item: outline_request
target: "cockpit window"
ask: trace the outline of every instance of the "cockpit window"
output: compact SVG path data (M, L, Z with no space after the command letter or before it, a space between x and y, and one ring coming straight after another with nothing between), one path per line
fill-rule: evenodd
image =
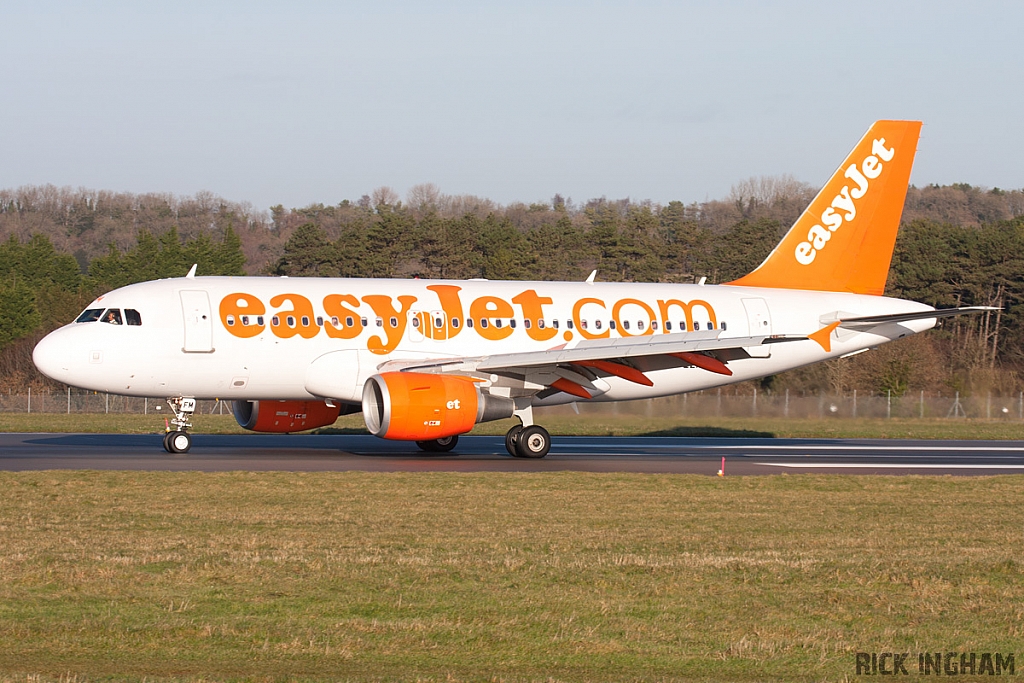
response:
M92 322L98 320L102 314L104 309L100 308L95 309L87 309L74 321L77 323Z
M134 309L125 309L124 312L127 325L132 326L141 326L141 317L138 311Z
M110 324L121 325L122 323L122 317L119 309L109 309L102 315L102 321Z

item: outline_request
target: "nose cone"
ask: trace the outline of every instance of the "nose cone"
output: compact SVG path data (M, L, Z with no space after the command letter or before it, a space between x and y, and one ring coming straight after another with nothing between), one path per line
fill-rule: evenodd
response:
M33 352L33 361L38 370L49 378L69 384L69 376L71 369L71 345L67 334L62 330L56 330L45 337L37 344Z

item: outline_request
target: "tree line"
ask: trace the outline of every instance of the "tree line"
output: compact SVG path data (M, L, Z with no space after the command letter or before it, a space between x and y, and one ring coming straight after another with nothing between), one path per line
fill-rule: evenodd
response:
M289 209L277 205L265 213L206 194L184 199L166 195L131 195L45 187L0 192L0 341L0 388L17 391L26 384L45 384L30 365L31 346L46 332L70 320L98 293L134 282L183 275L193 263L199 263L199 274L346 277L393 277L582 280L594 269L604 281L693 282L705 276L710 283L726 282L750 271L764 259L816 192L809 186L786 177L753 179L737 185L727 199L692 204L598 199L579 204L557 195L550 202L501 206L480 198L443 196L433 185L416 186L403 202L385 187L354 201ZM940 329L857 357L762 380L762 390L893 391L1013 391L1018 385L1018 369L1024 362L1024 193L953 185L910 189L886 293L939 306L982 304L1002 307L1001 312L947 321Z

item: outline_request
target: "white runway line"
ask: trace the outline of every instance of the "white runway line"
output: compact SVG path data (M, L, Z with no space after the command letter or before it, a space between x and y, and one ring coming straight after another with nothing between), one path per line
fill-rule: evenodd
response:
M807 451L860 451L901 452L934 452L938 451L961 452L1005 452L1024 453L1024 446L1017 447L961 446L896 446L874 445L729 445L652 444L640 446L644 449L729 450L737 451L774 450ZM563 444L569 446L593 448L619 448L620 446L606 444L577 444Z
M756 462L752 464L773 467L800 468L847 468L854 469L859 468L864 469L869 468L876 469L880 468L889 469L1009 469L1024 470L1024 464L1018 465L996 464L931 464L909 463L905 464L883 463L792 463L770 462Z

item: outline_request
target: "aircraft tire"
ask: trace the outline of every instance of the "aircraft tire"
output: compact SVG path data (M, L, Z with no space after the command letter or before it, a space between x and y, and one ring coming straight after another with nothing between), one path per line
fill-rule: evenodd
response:
M521 457L518 452L516 446L519 435L522 431L524 429L522 425L515 425L505 434L505 447L509 454L514 457Z
M418 447L427 452L448 452L454 449L458 441L458 435L451 436L437 439L416 442Z
M170 452L178 454L182 454L186 453L190 450L192 443L191 435L183 431L172 431L167 438L167 442Z
M550 450L551 442L550 434L542 427L538 425L533 425L522 429L516 440L516 449L520 456L526 458L544 458Z
M434 445L434 450L437 452L449 452L454 449L458 442L458 435L453 435L453 436L437 439L433 441Z

